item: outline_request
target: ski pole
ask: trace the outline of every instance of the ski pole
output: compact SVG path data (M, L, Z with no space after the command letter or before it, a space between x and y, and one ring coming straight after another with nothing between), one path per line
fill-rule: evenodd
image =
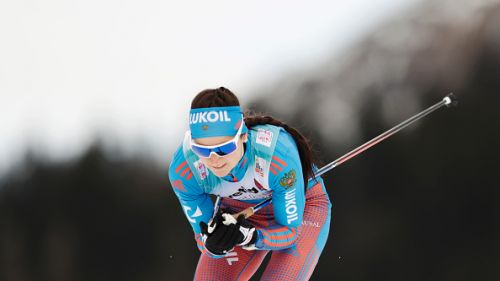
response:
M441 101L418 113L397 125L374 138L354 149L337 159L319 169L308 181L308 182L320 176L338 166L373 146L377 144L398 132L404 128L420 119L438 109L444 106L449 107L455 106L459 103L456 97L452 92L450 94L444 97ZM258 211L272 202L272 197L271 197L251 207L247 208L238 213L233 215L236 218L243 214L247 218L251 216ZM216 201L219 205L220 201L219 195Z

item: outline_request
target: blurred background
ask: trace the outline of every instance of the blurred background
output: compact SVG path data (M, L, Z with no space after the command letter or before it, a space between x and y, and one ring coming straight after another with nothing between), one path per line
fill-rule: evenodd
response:
M167 170L172 154L182 139L191 99L201 90L225 85L239 96L244 108L269 113L298 128L310 138L324 165L453 92L460 98L460 107L440 110L334 170L325 177L334 211L329 239L311 280L500 280L500 207L500 176L498 164L500 136L500 0L354 0L339 4L334 1L221 1L197 3L190 1L70 1L4 1L0 3L0 238L0 281L48 280L192 280L199 254L189 225L169 184Z

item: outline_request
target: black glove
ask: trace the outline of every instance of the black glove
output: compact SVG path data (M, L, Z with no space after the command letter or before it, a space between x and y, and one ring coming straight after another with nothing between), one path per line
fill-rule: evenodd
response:
M229 252L237 245L241 245L241 246L249 244L255 241L255 228L245 219L243 215L240 215L237 221L231 214L223 213L220 209L215 217L209 221L208 226L205 222L200 222L200 227L203 237L203 239L206 249L213 254L218 255L223 255Z

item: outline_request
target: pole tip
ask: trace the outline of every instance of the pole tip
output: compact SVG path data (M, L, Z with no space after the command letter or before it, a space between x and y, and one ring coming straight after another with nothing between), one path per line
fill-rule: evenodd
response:
M458 106L458 99L452 92L445 97L442 99L445 101L445 105L448 107Z

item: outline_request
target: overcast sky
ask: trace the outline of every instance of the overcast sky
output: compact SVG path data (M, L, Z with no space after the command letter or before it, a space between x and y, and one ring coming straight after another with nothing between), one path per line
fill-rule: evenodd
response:
M202 89L224 85L239 95L243 102L250 100L248 95L295 70L313 66L328 57L337 54L390 16L396 15L420 0L283 1L279 0L268 1L254 0L175 1L155 0L138 1L120 0L43 0L23 1L7 0L0 2L0 155L0 172L9 166L24 153L26 147L34 147L40 153L55 159L63 159L77 155L99 134L104 133L108 136L106 141L125 151L134 150L138 144L157 155L161 161L168 159L171 152L178 145L187 126L187 114L191 99Z

